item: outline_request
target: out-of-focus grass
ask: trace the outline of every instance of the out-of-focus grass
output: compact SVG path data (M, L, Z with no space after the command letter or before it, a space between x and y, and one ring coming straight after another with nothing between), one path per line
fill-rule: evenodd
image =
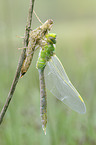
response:
M61 102L56 99L51 93L47 91L48 103L48 118L47 135L45 136L43 132L41 127L40 114L40 106L39 79L38 72L35 67L35 66L39 51L37 51L35 55L31 66L27 73L19 82L17 86L11 103L6 114L3 122L0 128L0 145L27 145L25 144L44 145L42 144L51 145L96 145L96 136L95 138L96 130L96 112L95 114L96 106L96 70L95 66L96 62L96 29L95 31L96 24L96 20L92 17L86 19L86 16L95 16L95 10L94 8L95 4L95 0L89 1L84 1L84 3L88 2L88 6L84 6L82 2L78 4L74 1L74 7L71 1L69 1L70 5L64 1L64 12L63 9L63 1L61 1L61 9L57 10L58 15L55 16L55 13L53 12L51 17L51 9L50 14L48 17L48 10L46 8L46 15L44 13L44 9L40 10L40 14L44 14L41 19L49 17L53 18L55 22L52 31L57 34L57 38L56 53L63 65L70 79L74 85L80 93L84 100L87 108L86 114L82 115L76 113L72 111ZM21 6L21 2L17 0L17 4L20 4L17 11L17 7L13 5L11 11L15 13L11 13L8 11L8 4L4 10L1 15L0 28L0 66L0 111L3 105L4 104L9 90L16 70L20 53L17 49L18 47L22 47L21 40L16 38L16 35L21 35L23 34L26 21L24 16L27 12L28 4L25 8L26 3L23 3L24 9L26 11L20 11ZM36 2L37 13L42 3ZM62 20L60 20L59 15L62 14ZM76 19L72 19L72 15L76 17ZM20 17L17 17L18 13L20 13ZM88 11L89 6L90 1L90 10ZM54 10L56 12L55 4L54 6ZM39 23L33 26L35 28ZM83 12L80 13L81 7ZM12 17L16 15L15 19ZM67 20L65 22L65 15ZM93 9L91 8L93 3ZM76 9L74 8L76 4ZM10 4L12 1L10 0ZM80 15L80 19L78 18ZM16 22L19 21L19 23Z

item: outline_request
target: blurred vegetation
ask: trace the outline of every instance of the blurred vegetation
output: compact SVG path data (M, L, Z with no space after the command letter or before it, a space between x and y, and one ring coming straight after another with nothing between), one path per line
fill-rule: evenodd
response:
M53 145L95 145L96 143L96 82L96 17L96 0L80 0L82 1L74 0L59 0L47 0L49 1L41 0L37 0L35 3L35 11L39 16L42 22L43 22L50 18L54 20L53 28L51 31L57 33L57 40L56 53L59 58L63 64L68 75L70 79L74 85L79 91L85 102L87 109L86 114L82 115L75 113L77 112L72 111L61 102L51 95L51 93L47 91L48 101L48 118L47 135L45 136L42 130L39 111L40 103L39 105L40 100L39 85L38 71L36 70L35 66L39 51L36 52L31 66L29 70L25 76L20 80L18 84L12 100L0 129L0 145ZM22 39L16 38L16 35L23 36L25 28L28 11L29 4L29 0L15 0L17 1L9 0L5 1L1 0L0 5L0 110L1 110L8 94L12 81L14 77L20 54L20 51L16 49L23 46ZM32 29L33 29L40 25L40 24L34 15Z

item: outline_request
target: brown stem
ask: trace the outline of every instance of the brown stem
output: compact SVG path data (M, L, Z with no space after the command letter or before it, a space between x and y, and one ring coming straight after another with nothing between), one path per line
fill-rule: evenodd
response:
M0 125L2 123L3 119L4 116L7 110L13 95L17 84L20 76L20 73L21 69L25 56L26 49L23 49L21 53L21 54L18 64L15 76L12 84L8 95L5 103L1 111L0 116ZM28 15L27 22L25 30L24 46L26 48L28 46L29 34L31 26L32 19L32 15L33 11L34 3L35 0L30 0L29 12Z

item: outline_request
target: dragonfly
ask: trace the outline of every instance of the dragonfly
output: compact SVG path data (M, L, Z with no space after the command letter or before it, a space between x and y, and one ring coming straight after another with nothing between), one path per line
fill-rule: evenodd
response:
M46 87L47 87L51 93L55 96L66 105L72 109L73 110L79 113L84 114L86 111L86 107L82 97L80 95L71 82L68 77L62 64L59 59L56 55L55 53L55 49L54 45L56 44L56 34L52 33L48 33L46 36L46 41L45 46L42 47L40 51L36 66L39 72L40 86L40 111L41 117L42 127L46 135L47 114L47 104Z

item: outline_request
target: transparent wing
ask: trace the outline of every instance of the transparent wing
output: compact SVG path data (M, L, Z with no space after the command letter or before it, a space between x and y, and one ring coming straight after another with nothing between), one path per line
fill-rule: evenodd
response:
M56 55L54 56L53 56L51 60L48 63L47 61L47 66L45 68L45 78L46 86L54 96L55 96L65 104L75 111L79 113L85 113L86 111L86 107L83 100L80 95L74 87L70 81L60 61Z

